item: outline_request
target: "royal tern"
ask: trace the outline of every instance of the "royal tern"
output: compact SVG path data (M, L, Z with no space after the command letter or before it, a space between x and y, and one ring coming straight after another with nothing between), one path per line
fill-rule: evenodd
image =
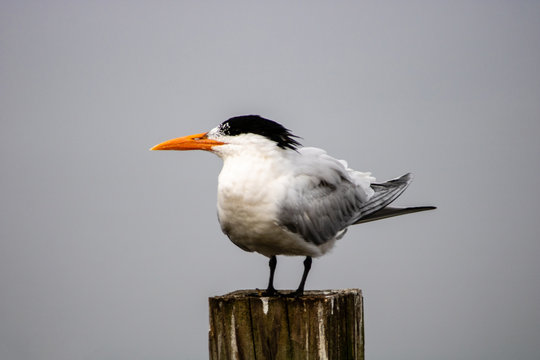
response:
M218 219L222 230L235 245L248 252L257 252L269 258L270 276L265 295L277 295L273 283L277 255L305 256L304 271L298 288L292 295L302 295L313 258L326 254L344 234L350 225L436 208L431 206L400 208L388 207L407 187L412 179L410 174L382 183L376 183L370 172L361 172L350 169L345 161L332 158L324 150L312 147L301 147L295 135L278 123L256 115L246 115L231 118L207 132L169 140L154 146L150 150L204 150L216 153L223 161L223 167L219 175L217 198Z

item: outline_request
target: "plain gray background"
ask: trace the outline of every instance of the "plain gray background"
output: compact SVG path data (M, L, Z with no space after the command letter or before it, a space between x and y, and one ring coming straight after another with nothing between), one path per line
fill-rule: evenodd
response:
M353 227L328 256L314 261L307 289L362 288L365 296L366 355L368 359L537 359L540 352L540 190L540 3L536 1L324 1L294 2L226 1L0 1L1 226L0 259L0 359L205 359L207 355L207 297L239 289L267 286L267 258L238 250L221 232L215 215L216 185L221 161L206 152L148 152L148 148L166 139L206 131L235 114L259 114L278 121L303 138L304 145L321 147L359 171L371 171L381 181L412 171L416 180L397 203L403 205L437 205L439 210ZM296 288L302 271L302 258L279 258L276 281L277 288Z

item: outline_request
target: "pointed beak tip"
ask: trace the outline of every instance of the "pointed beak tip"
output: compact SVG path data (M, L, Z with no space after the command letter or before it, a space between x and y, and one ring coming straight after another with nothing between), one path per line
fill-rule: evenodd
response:
M219 145L223 145L224 143L216 140L208 139L206 136L207 133L201 133L173 139L168 140L152 147L150 150L204 150L211 151L212 147Z

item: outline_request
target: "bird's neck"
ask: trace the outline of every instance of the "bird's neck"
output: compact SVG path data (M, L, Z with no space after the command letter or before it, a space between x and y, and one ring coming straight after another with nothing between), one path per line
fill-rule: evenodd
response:
M271 181L277 177L284 175L285 170L284 163L284 158L273 152L246 152L243 154L239 154L228 156L223 158L223 166L219 178L220 185L245 186L249 186L262 185Z
M218 179L218 196L227 197L234 199L250 201L249 199L256 199L268 192L274 191L274 186L281 181L290 175L291 166L289 164L289 156L288 151L281 149L274 145L274 146L263 149L259 146L251 148L244 147L240 152L229 151L226 156L222 156L223 162L223 167ZM223 197L221 201L227 201Z

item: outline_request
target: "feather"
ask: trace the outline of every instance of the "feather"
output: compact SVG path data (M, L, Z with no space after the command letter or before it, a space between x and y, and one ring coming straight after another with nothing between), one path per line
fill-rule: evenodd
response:
M418 212L437 209L435 206L421 206L419 207L396 208L394 207L386 207L382 209L364 217L354 223L355 224L359 224L379 220L391 217L403 215Z

